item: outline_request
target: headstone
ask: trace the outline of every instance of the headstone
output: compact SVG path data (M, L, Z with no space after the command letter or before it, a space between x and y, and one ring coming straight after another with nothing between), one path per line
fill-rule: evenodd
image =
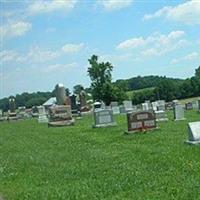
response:
M49 108L49 111L50 117L48 125L51 126L55 126L53 127L59 126L63 126L74 125L74 121L75 122L73 118L72 119L71 106L67 105L54 105Z
M157 103L157 110L164 110L165 112L165 101L163 100L158 100Z
M74 94L70 96L71 104L71 109L73 113L73 110L78 110L78 106L76 101L76 97L78 97Z
M110 104L111 107L117 107L118 106L118 102L116 101L112 101Z
M192 102L187 102L185 105L185 109L188 110L192 110L193 109L193 105Z
M165 104L166 110L173 110L173 102L169 102Z
M66 93L65 88L63 84L57 84L55 88L56 97L57 105L64 105L66 100Z
M157 110L159 111L154 111L155 113L156 121L168 121L168 118L166 112L163 110Z
M157 102L152 102L152 109L155 111L157 111Z
M124 105L121 105L119 106L120 114L126 114L126 110Z
M19 119L25 119L27 117L26 112L26 107L22 106L24 107L18 107L18 111L17 115Z
M32 109L26 109L26 112L25 110L27 118L31 118L32 116Z
M192 102L193 108L194 110L198 110L199 109L198 102L197 100L196 100Z
M149 104L147 103L142 103L142 109L143 111L147 111L151 108L149 108Z
M113 111L114 116L116 114L120 114L120 110L118 104L119 103L115 101L110 103L111 107L111 108Z
M198 100L198 109L200 113L200 100Z
M147 111L143 111L137 112L127 113L128 131L125 132L128 133L129 133L148 130L157 128L156 127L156 121L154 112L151 110Z
M187 143L192 144L200 144L200 121L198 122L190 122L188 125L189 133L189 137Z
M3 121L4 120L3 115L3 110L0 109L0 121Z
M95 128L104 127L111 126L115 126L116 124L116 122L114 122L113 113L114 112L110 109L103 109L105 110L100 110L94 111L94 118L95 124L92 126Z
M17 114L15 110L16 109L15 100L14 98L10 98L9 101L9 109L8 116L8 120L17 120L18 119Z
M123 101L123 104L125 108L125 111L128 112L133 111L132 101Z
M32 109L32 117L38 117L39 115L38 111L37 106L33 106Z
M95 111L100 110L102 109L101 105L102 106L101 102L96 102L93 104L94 108Z
M43 106L39 106L37 107L39 115L38 118L38 123L48 123L49 119L48 121L47 115L45 109L45 107Z
M174 120L177 121L181 120L185 120L184 115L184 110L182 104L178 103L174 104L173 112L174 114Z
M87 97L86 93L82 87L81 90L81 91L79 95L80 107L80 111L83 112L88 112L90 110L88 106L87 105L87 104L86 95Z

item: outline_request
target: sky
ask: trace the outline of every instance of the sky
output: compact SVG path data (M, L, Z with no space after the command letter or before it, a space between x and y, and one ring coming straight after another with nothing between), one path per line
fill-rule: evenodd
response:
M94 54L98 56L100 62L105 61L110 61L114 67L112 75L114 81L118 79L125 79L137 76L155 75L180 78L187 78L193 76L196 68L200 65L200 0L192 0L188 1L180 0L93 0L37 0L33 1L11 0L0 0L0 98L18 94L25 92L52 91L57 83L62 83L72 91L74 85L80 84L86 87L90 87L90 79L86 72L89 66L88 59Z

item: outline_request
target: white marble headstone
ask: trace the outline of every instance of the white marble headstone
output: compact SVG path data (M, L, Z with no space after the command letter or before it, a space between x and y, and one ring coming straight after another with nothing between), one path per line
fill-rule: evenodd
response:
M200 121L198 122L191 122L188 124L189 134L189 140L187 142L191 144L200 144Z

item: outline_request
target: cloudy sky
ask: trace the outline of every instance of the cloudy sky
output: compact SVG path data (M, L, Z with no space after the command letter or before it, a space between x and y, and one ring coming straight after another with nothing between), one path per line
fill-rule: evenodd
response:
M101 61L110 61L114 65L113 80L137 76L154 75L159 75L173 77L186 78L192 76L195 70L200 64L200 0L193 0L189 1L177 0L170 1L164 0L83 0L53 0L19 1L0 0L0 48L0 98L24 92L43 91L51 91L54 87L56 83L62 83L71 90L75 84L81 84L87 87L90 85L90 80L87 75L88 59L92 54L98 55Z

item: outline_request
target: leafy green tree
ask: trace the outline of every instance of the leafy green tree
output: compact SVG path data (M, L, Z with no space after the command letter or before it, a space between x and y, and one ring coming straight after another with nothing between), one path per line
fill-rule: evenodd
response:
M173 101L171 100L176 99L177 95L176 97L176 91L178 90L177 86L173 81L165 79L164 79L160 82L159 86L157 86L155 90L156 94L158 94L159 98L167 101Z
M103 62L99 63L98 61L98 57L95 55L93 55L89 60L90 66L88 69L88 75L89 75L92 82L91 85L92 95L94 100L103 101L107 104L105 105L109 105L111 101L115 100L119 101L123 100L121 98L126 96L124 92L119 90L119 88L118 87L113 85L111 81L112 81L112 77L111 73L113 69L113 67L111 63L109 62Z

